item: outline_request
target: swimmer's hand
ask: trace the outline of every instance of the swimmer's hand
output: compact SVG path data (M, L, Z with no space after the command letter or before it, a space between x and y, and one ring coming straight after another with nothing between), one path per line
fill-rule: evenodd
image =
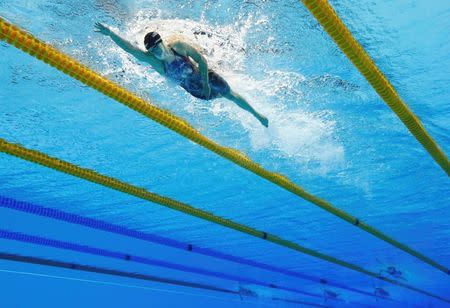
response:
M263 126L268 127L269 125L269 121L266 117L262 116L258 119L260 121Z
M94 31L102 34L108 36L111 34L111 31L109 27L102 24L103 23L97 22L95 24L95 29Z
M255 116L260 122L263 126L268 127L269 125L269 121L266 117L261 114L257 113L256 115L255 113Z

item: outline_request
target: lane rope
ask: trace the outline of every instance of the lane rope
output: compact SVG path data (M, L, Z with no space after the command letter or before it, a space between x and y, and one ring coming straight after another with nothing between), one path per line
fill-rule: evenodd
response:
M223 226L276 244L297 251L361 273L420 293L450 303L450 300L404 283L387 278L356 265L302 246L293 242L265 232L257 230L251 227L237 223L231 220L220 217L213 214L193 207L189 205L170 198L147 191L146 189L137 187L114 178L103 175L93 170L83 168L62 160L51 157L43 153L33 150L28 149L16 144L10 143L0 137L0 152L8 154L52 169L87 180L112 189L173 209Z
M339 283L332 280L317 277L271 265L217 251L212 249L184 243L176 240L151 233L133 230L123 226L114 224L101 220L70 213L63 211L5 197L0 195L0 207L21 212L57 220L115 234L124 236L135 239L158 244L182 250L186 250L198 254L252 267L286 275L320 284L342 289L372 297L377 297L372 293Z
M274 172L270 172L251 160L245 155L237 150L224 147L205 137L184 120L148 102L102 76L51 46L39 40L30 34L7 22L0 17L0 39L4 40L10 44L89 86L136 111L176 132L194 142L225 158L267 180L314 204L345 221L351 224L358 222L357 227L388 243L447 274L449 269L421 253L400 242L342 210L335 207L330 203L309 193L283 175Z
M244 283L257 285L268 288L282 290L312 297L322 299L322 295L295 288L267 283L259 280L211 270L166 261L119 252L65 241L46 238L39 236L6 230L0 228L0 238L31 244L73 251L93 255L128 261L148 265L155 266L180 271L187 273L191 273L228 280Z
M55 267L73 270L89 272L93 273L110 275L149 281L180 286L226 293L234 294L238 294L238 292L233 290L221 288L210 285L190 282L166 278L133 272L129 272L81 264L61 261L38 257L26 256L4 252L0 252L0 260L5 260L31 264Z
M410 132L432 157L448 176L450 176L450 163L446 155L436 142L426 130L419 119L401 98L393 86L364 49L357 41L339 17L327 0L302 0L302 2L347 57L360 72L389 107L399 118L404 124Z
M161 283L206 290L232 294L241 296L238 291L216 287L211 285L193 283L185 281L170 279L154 276L141 274L133 272L128 272L81 264L54 260L44 258L8 253L4 252L0 252L0 260L47 266L72 270L130 278ZM211 295L190 293L183 291L179 291L135 285L96 280L44 274L38 273L0 269L1 273L25 275L45 278L60 279L82 282L86 282L98 284L155 291L171 293L180 295L199 296L203 298L209 298L223 300L225 298L216 297ZM298 302L304 305L315 307L328 307L308 302ZM292 302L290 300L279 298L272 298L272 300L280 300L286 302ZM242 298L237 302L242 303ZM246 302L253 303L247 299ZM262 304L259 300L257 304Z

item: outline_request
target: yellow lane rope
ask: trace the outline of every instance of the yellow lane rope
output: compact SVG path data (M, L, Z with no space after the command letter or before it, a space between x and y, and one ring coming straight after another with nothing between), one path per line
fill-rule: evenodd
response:
M266 232L257 230L251 227L237 223L231 220L220 217L213 214L193 207L189 205L173 199L150 192L143 188L138 187L114 178L103 175L93 170L80 167L68 162L47 155L38 151L29 149L19 145L11 143L1 138L0 139L0 152L8 154L76 177L137 197L144 200L153 202L177 211L206 220L243 233L266 240L273 243L307 255L327 261L335 264L385 281L410 290L445 301L450 303L450 300L431 293L427 291L387 278L351 263L321 253L315 250L309 249L293 242L279 237Z
M301 0L304 4L334 41L354 65L358 69L379 95L401 120L411 133L417 139L444 171L450 177L450 163L446 155L435 141L426 130L416 115L412 112L404 101L400 97L390 82L379 69L374 62L363 48L352 35L327 0Z
M268 171L237 150L224 147L202 135L184 120L148 102L102 76L51 46L39 40L30 34L7 22L0 17L0 39L4 40L25 52L69 75L74 78L106 95L151 119L163 125L198 144L273 183L314 204L347 222L356 226L402 250L428 264L448 274L448 269L444 266L394 239L378 230L364 223L357 218L335 207L330 203L313 195L291 181L286 177L280 174Z

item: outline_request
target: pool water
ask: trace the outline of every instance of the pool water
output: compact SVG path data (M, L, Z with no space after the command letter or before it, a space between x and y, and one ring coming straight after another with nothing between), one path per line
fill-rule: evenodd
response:
M172 0L12 1L0 0L0 17L23 28L133 92L188 121L203 134L225 146L238 149L269 170L284 174L298 185L446 266L450 266L449 224L450 188L446 175L330 39L306 8L299 1L178 1ZM378 296L371 296L259 268L123 236L0 207L1 229L158 259L298 289L320 295L315 297L258 285L120 260L0 238L1 252L33 256L166 277L235 291L227 293L0 260L1 306L8 307L105 306L149 307L206 306L232 307L316 305L339 307L371 306L382 307L445 307L443 302L349 270L98 185L0 153L0 196L96 219L270 265L343 284ZM221 216L278 236L447 298L450 293L449 276L218 156L1 41L0 46L0 138L32 148ZM450 5L448 1L379 1L363 2L344 0L330 2L349 29L381 69L447 155L450 151L450 60ZM143 48L143 38L148 31L157 31L165 38L177 33L201 47L210 65L271 122L266 129L250 115L223 98L207 102L192 97L119 49L110 39L94 32L94 23L103 22ZM387 291L389 300L381 299Z

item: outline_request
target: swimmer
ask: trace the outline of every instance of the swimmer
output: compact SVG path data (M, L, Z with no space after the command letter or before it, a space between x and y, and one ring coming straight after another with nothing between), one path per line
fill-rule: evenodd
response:
M394 267L395 266L389 266L385 269L380 271L379 273L380 277L383 272L384 272L397 279L406 280L404 277L402 272Z
M337 299L339 295L339 294L336 293L330 290L324 290L323 293L324 299L326 303L327 299L332 299L337 300Z
M239 288L238 293L242 301L244 296L249 297L258 297L258 294L255 292L245 287L239 286Z
M382 297L382 298L386 298L390 296L389 292L384 289L380 287L376 287L378 288L375 288L374 292L375 296Z
M140 61L149 64L158 73L174 81L192 95L200 99L207 100L223 97L233 102L243 109L251 113L263 126L268 127L268 119L259 113L240 95L234 91L222 77L208 67L207 60L196 47L177 38L170 38L167 43L164 43L160 35L155 32L150 32L145 35L144 41L144 45L147 51L142 50L117 34L107 26L97 22L95 25L95 31L111 38L117 45Z

